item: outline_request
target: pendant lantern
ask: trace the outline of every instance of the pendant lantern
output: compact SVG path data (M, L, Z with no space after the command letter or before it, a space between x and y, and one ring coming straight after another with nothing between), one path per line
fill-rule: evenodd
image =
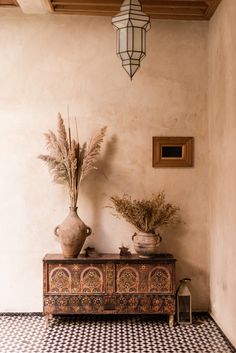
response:
M146 32L151 28L150 21L150 17L143 12L142 11L142 7L139 0L124 0L119 13L115 15L112 19L112 24L117 30L117 55L122 59L122 65L125 70L129 75L131 79L140 66L140 61L145 57L146 53Z

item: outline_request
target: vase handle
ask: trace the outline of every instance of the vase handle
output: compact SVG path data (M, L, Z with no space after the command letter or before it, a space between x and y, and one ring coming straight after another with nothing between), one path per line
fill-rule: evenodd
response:
M132 236L132 241L134 241L134 237L138 234L135 232Z
M87 236L91 235L92 231L92 229L90 227L86 226L86 236Z
M57 236L59 236L57 232L59 230L59 226L56 226L54 230L54 234Z

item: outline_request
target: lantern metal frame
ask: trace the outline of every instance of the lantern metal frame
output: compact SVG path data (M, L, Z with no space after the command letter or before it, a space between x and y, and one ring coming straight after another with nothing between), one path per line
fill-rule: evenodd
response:
M119 13L112 18L112 22L113 26L117 29L117 55L121 58L122 62L122 66L129 75L131 79L140 66L140 63L146 55L146 32L151 28L150 21L150 17L143 12L142 11L142 7L139 0L124 0ZM134 36L139 34L139 38L138 42ZM136 45L139 44L137 49Z

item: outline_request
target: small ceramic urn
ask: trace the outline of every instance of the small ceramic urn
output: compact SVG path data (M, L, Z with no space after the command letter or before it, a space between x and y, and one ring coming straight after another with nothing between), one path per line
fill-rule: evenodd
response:
M156 255L158 251L158 247L162 239L160 235L159 234L147 233L143 232L133 233L132 239L134 243L134 246L135 250L139 256L140 257L146 258L147 257L151 257Z

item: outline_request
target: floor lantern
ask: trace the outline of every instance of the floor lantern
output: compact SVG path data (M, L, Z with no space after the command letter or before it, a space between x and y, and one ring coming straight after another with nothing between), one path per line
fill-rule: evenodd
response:
M180 324L191 324L192 322L192 308L191 297L191 293L188 287L188 283L192 280L188 278L183 278L185 279L180 280L180 284L178 289L177 292L177 322Z

